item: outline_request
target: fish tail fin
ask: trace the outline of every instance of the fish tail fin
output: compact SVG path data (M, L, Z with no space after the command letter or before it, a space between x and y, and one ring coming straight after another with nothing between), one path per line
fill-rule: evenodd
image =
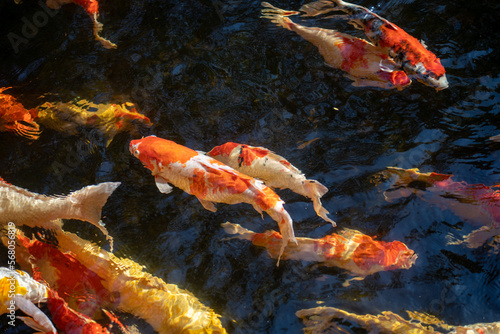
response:
M273 6L265 1L260 4L265 8L261 10L261 14L262 14L261 18L265 18L270 20L277 25L289 30L292 30L293 22L286 16L297 15L301 13L297 11L291 11L283 10Z
M308 197L312 199L315 211L316 211L317 215L324 219L326 221L331 223L335 227L337 226L335 222L326 215L330 213L322 206L320 198L328 192L328 188L323 185L317 181L313 180L305 180L304 187Z
M294 234L293 222L289 214L283 207L283 201L280 201L273 207L265 211L278 223L280 233L282 236L282 242L279 253L278 258L277 266L279 266L280 259L283 254L286 247L289 241L298 244L298 243Z
M328 13L332 11L342 11L350 13L349 5L352 5L341 0L320 0L301 6L300 11L306 13L302 16L308 16L312 17L317 16Z
M253 237L256 233L249 230L241 226L241 225L228 222L222 224L221 225L224 229L225 232L229 234L236 234L232 237L226 239L232 239L234 238L248 240L252 240Z
M105 182L97 185L88 186L82 189L75 191L68 195L67 199L71 203L72 211L72 218L90 222L102 231L102 232L110 242L111 250L113 246L112 239L105 228L100 221L103 207L109 197L120 184L120 182Z

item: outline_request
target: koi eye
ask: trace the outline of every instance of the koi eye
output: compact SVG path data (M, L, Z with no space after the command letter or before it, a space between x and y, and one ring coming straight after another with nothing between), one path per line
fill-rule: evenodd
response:
M134 153L134 154L138 156L140 154L139 150L136 149Z

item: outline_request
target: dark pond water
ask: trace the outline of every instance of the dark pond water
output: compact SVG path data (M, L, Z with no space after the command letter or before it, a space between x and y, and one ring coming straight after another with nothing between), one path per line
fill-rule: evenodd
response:
M122 181L103 209L104 221L115 241L115 253L145 265L149 272L194 293L204 303L216 310L229 333L301 333L303 326L294 312L323 304L362 314L389 311L404 315L404 309L430 313L452 325L500 321L500 256L492 243L475 249L446 244L447 236L462 237L474 228L453 213L413 196L390 203L384 200L383 192L391 183L376 176L389 165L455 175L453 180L490 185L500 183L500 145L487 138L500 133L499 4L493 1L424 1L400 0L360 2L425 42L446 68L450 87L440 92L416 82L402 92L352 87L340 71L328 68L314 46L292 33L260 19L260 1L222 0L101 0L100 7L103 35L119 45L116 50L106 50L93 40L91 21L79 6L66 5L15 52L6 37L9 32L21 32L24 17L30 19L41 7L35 0L25 0L20 6L9 0L0 1L0 86L14 86L10 92L29 108L44 102L44 93L63 101L85 98L96 102L130 100L155 124L150 128L140 128L136 134L119 134L108 146L85 129L72 136L45 128L39 140L31 142L8 133L0 133L0 175L13 184L44 194L61 194L103 181ZM204 152L229 140L267 147L282 155L312 179L318 180L330 189L321 201L339 226L353 228L387 241L402 240L419 255L412 269L378 273L344 287L340 284L349 277L342 269L318 267L309 262L282 261L278 268L263 250L241 240L222 240L227 237L219 224L229 221L259 232L277 227L268 215L262 218L249 204L219 205L216 214L205 210L195 198L177 189L167 196L158 191L150 174L128 151L129 140L153 134ZM294 221L295 235L319 238L336 230L316 215L310 201L289 191L278 191ZM343 21L313 21L309 22L364 37ZM95 240L95 230L84 224L71 224L67 227ZM277 7L297 10L305 1L272 1Z

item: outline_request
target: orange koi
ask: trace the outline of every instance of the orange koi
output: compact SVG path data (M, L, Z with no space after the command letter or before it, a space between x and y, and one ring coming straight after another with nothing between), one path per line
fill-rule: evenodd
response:
M25 109L25 107L12 96L2 92L12 87L2 87L0 90L0 131L10 131L29 139L34 140L38 139L41 132L39 125L34 120L29 110Z
M150 169L155 179L156 184L159 190L167 195L173 190L169 183L192 195L196 196L205 209L215 212L216 208L213 202L230 204L247 203L252 205L259 213L266 212L278 223L280 231L284 237L280 251L280 255L289 241L296 242L293 229L293 223L291 217L283 207L284 203L278 195L261 181L241 173L215 159L169 140L159 138L155 136L151 136L138 140L132 140L130 144L130 152L142 162L146 168Z
M57 228L50 232L52 237L57 241L57 246L45 242L40 234L37 239L31 240L24 236L21 231L17 231L16 258L22 269L35 271L51 286L56 290L72 305L83 313L93 313L98 309L106 313L104 308L131 314L146 321L160 334L175 333L187 333L200 334L204 333L225 334L226 330L222 326L218 315L189 292L174 285L165 283L162 279L145 272L142 266L127 258L118 258L113 254L75 235ZM79 301L78 298L83 298L85 302Z
M102 30L102 23L98 22L98 0L47 0L46 3L47 7L54 9L59 9L62 5L70 3L75 3L82 7L87 13L91 18L93 22L93 32L95 40L99 41L104 48L109 49L113 49L117 48L117 45L99 35Z
M483 323L464 326L455 326L449 325L442 321L431 315L413 311L406 311L410 319L408 320L399 315L389 311L383 311L381 314L375 315L368 314L364 315L360 315L336 308L332 307L318 307L296 311L296 316L302 319L305 325L304 332L309 334L330 333L343 333L347 332L345 326L338 321L350 322L357 325L371 333L401 333L424 334L436 334L445 332L449 334L498 334L500 330L500 322L490 323Z
M387 242L374 240L373 238L358 231L345 229L338 234L334 233L319 239L297 237L297 245L290 244L282 255L283 260L295 260L314 261L321 265L331 267L338 267L346 270L355 277L344 282L343 286L348 286L351 280L362 280L367 276L377 272L400 269L409 269L417 259L417 255L403 243L398 241ZM270 230L263 233L255 233L238 225L227 222L221 225L228 234L237 234L234 238L249 240L256 246L265 247L270 257L275 258L279 255L278 246L281 242L281 236L278 232Z
M79 127L91 127L96 129L107 137L107 144L109 145L113 138L120 132L134 132L137 125L148 127L152 125L150 119L144 115L138 112L133 103L128 102L121 104L96 104L84 99L77 102L73 102L65 103L61 102L53 103L47 102L35 108L32 114L43 126L56 130L65 132L71 135L76 134Z
M100 221L101 217L101 210L108 198L112 193L120 184L119 182L107 182L85 187L66 196L51 196L41 195L10 184L0 179L0 225L12 222L19 226L26 225L32 227L40 226L41 227L50 228L57 225L54 220L58 218L65 219L76 219L89 222L101 230L102 232L110 242L111 250L113 245L112 240L107 231Z
M442 65L439 58L425 47L422 43L399 27L362 6L353 4L340 0L322 0L307 4L301 7L300 11L305 12L307 16L316 16L332 11L342 11L350 14L349 21L357 28L363 30L370 41L383 52L393 58L404 70L411 78L414 78L421 82L438 90L447 89L448 83L445 73L445 69Z
M316 46L323 57L327 65L333 68L342 70L349 73L345 76L352 80L352 85L358 87L371 86L386 89L391 89L396 88L400 91L412 83L405 72L400 70L398 65L386 54L382 52L372 44L364 40L333 30L324 29L313 27L306 27L295 23L285 16L300 14L300 12L286 11L275 7L266 2L261 3L266 8L262 10L262 18L266 18L286 29L293 31Z
M463 242L472 248L479 247L488 239L492 236L500 234L500 191L488 186L481 184L468 184L465 182L456 182L452 180L452 175L433 173L422 173L417 169L403 169L395 167L388 167L387 172L390 175L397 175L397 179L390 189L384 192L384 196L388 202L401 197L407 197L414 193L420 198L443 209L447 209L463 219L473 224L479 224L484 225L481 229L474 231L465 237Z
M69 308L67 304L56 292L45 285L33 279L25 272L18 270L12 270L2 267L0 270L0 314L6 313L12 309L20 309L29 316L25 317L17 316L27 325L36 330L56 334L57 330L68 333L109 333L106 329L89 318ZM46 303L51 314L52 321L33 303Z
M320 198L329 190L316 180L307 180L305 176L302 172L292 165L284 158L262 147L256 147L232 142L228 142L222 145L217 146L206 154L210 156L242 173L263 181L268 186L272 188L287 188L299 194L312 199L316 213L325 220L329 222L335 227L336 223L327 217L328 211L322 206Z

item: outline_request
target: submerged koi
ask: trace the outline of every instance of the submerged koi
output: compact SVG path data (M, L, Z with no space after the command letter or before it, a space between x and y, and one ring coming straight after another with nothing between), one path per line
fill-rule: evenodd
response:
M174 285L165 283L162 279L145 272L142 266L127 258L120 258L77 236L57 228L51 232L51 236L57 240L57 246L38 239L30 240L17 230L17 240L16 257L21 268L28 270L36 268L40 275L50 286L54 286L68 302L83 312L92 313L97 307L131 314L146 321L160 334L181 333L202 333L225 334L226 330L222 326L218 315L189 292ZM91 309L86 309L90 304L77 301L78 296L94 303ZM66 291L73 291L69 295Z
M336 223L327 217L328 211L322 206L320 198L329 190L316 180L307 180L305 176L302 172L292 165L284 158L262 147L257 147L230 142L221 145L215 147L206 154L242 173L263 181L268 186L272 188L287 188L297 193L312 199L316 213L325 220L329 222L335 227Z
M270 215L278 224L280 231L284 237L281 244L280 255L289 241L296 242L293 229L293 223L291 217L283 207L284 203L278 195L261 181L241 173L215 159L169 140L159 138L155 136L151 136L138 140L132 140L130 144L130 152L142 162L146 168L150 169L155 179L156 185L161 192L167 194L173 190L169 183L192 195L196 196L205 209L215 212L216 208L213 202L231 204L246 203L251 204L260 214L264 211Z
M364 7L339 0L321 0L304 5L299 11L305 12L307 16L316 16L332 11L342 11L350 14L349 20L355 27L364 31L370 41L382 51L394 59L405 71L410 77L415 78L419 81L438 90L446 89L449 85L445 74L445 70L441 63L439 58L416 39L407 33L401 28L376 14Z
M382 52L372 44L364 40L333 30L324 29L313 27L306 27L292 22L287 16L298 14L301 12L287 11L275 7L266 2L261 3L266 8L262 10L262 18L266 18L284 28L295 32L303 38L318 47L318 50L325 60L326 64L333 68L342 70L348 73L347 77L353 81L352 85L357 87L370 86L386 89L396 88L400 91L412 83L405 72L400 70L398 65L386 54Z
M102 29L102 23L98 22L98 0L47 0L46 3L47 6L52 9L59 9L62 5L70 3L75 3L82 7L87 13L91 18L93 22L93 32L95 40L99 41L104 48L109 49L113 49L117 48L117 45L99 35Z
M29 110L25 109L25 107L12 96L2 92L12 87L2 87L0 90L0 131L7 131L14 132L19 135L32 140L38 139L41 132L39 125L34 120Z
M96 129L107 137L107 143L108 145L117 134L121 132L133 132L137 124L148 127L152 125L150 119L137 111L134 104L129 102L121 104L109 104L111 103L97 104L84 99L77 102L73 102L65 103L61 102L53 103L47 102L39 106L32 111L33 116L45 127L60 131L63 131L71 135L76 134L79 127L91 127Z
M440 174L432 172L430 173L422 173L417 169L405 169L394 167L388 167L387 172L390 175L396 175L398 178L389 190L385 191L384 196L388 202L401 197L407 197L414 193L420 198L443 209L447 209L463 219L473 224L479 224L484 225L481 229L474 231L464 238L464 242L471 248L478 247L482 245L489 237L500 234L500 191L488 186L481 184L468 184L465 182L456 182L451 179L453 175Z
M53 221L58 218L65 219L76 219L89 222L101 230L109 241L112 249L112 239L109 235L105 227L100 223L101 215L101 210L108 198L112 193L120 184L120 182L108 182L85 187L66 196L51 196L41 195L10 184L0 179L0 225L12 222L19 226L24 225L33 227L38 226L49 228L55 224Z
M353 323L366 330L370 333L388 333L436 334L445 332L449 334L498 334L500 331L500 322L462 326L455 326L449 325L442 321L431 315L413 311L406 311L410 319L408 320L390 311L383 311L381 314L375 315L368 314L364 315L360 315L336 308L332 307L316 307L318 308L303 309L296 312L296 316L302 319L305 325L304 332L308 334L333 333L347 333L345 325L340 324L340 321Z
M297 245L290 244L282 255L283 260L295 260L314 261L324 266L341 268L347 270L355 277L346 281L343 286L348 286L351 280L362 280L367 276L377 272L400 269L409 269L417 259L417 255L403 243L398 241L387 242L375 240L371 237L355 230L345 229L338 234L334 233L319 239L297 237ZM249 240L255 245L266 248L270 257L275 258L279 255L278 246L281 242L281 235L277 232L271 230L263 233L256 233L246 229L237 224L227 222L221 225L228 234L237 234L234 238Z

